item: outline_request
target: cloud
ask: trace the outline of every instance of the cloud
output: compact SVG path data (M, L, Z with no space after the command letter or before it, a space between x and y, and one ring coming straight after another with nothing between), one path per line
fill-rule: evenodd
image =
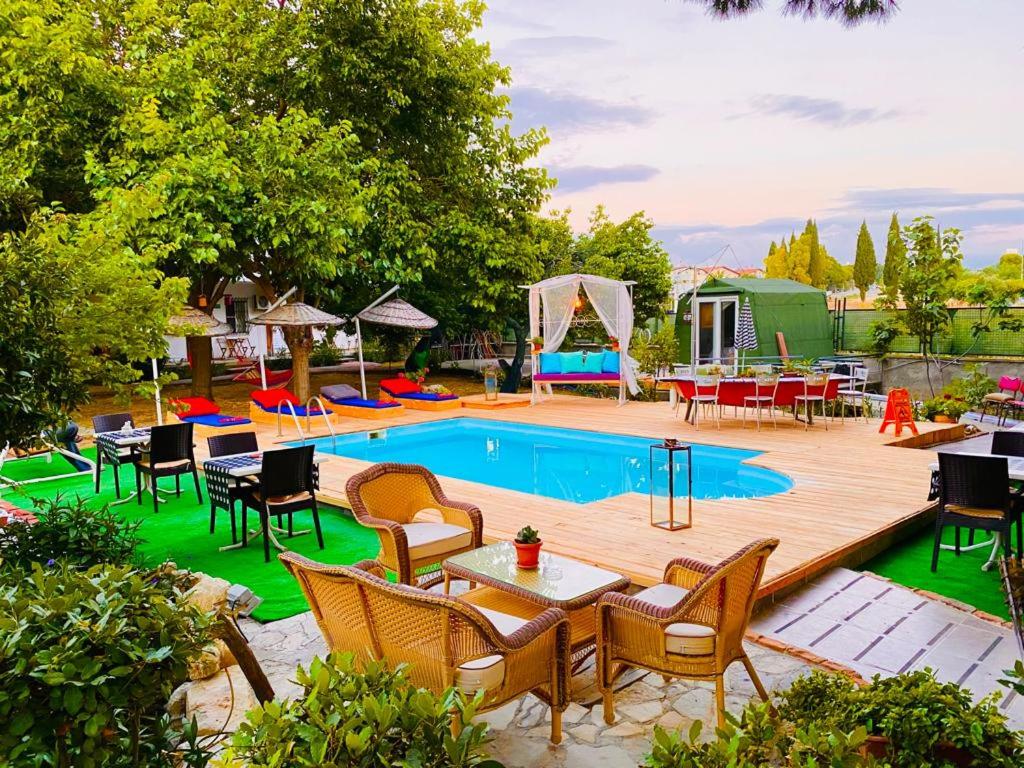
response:
M514 125L517 130L543 126L560 133L573 130L597 130L626 125L642 125L648 123L656 114L653 110L632 104L607 102L597 99L566 92L558 92L532 87L514 87L509 90Z
M496 51L496 57L501 60L507 57L519 58L533 57L561 56L596 51L606 49L614 45L614 41L603 37L579 35L565 35L561 36L543 36L525 37L514 39L503 45Z
M888 120L899 117L904 113L894 109L885 110L862 107L850 107L837 100L794 95L764 94L750 99L751 111L735 115L731 119L738 119L753 114L786 117L838 127L846 127Z
M580 166L552 167L548 169L552 176L558 179L557 193L571 193L602 185L646 181L658 175L660 170L652 166L639 164L611 166L612 167Z
M491 7L485 12L485 22L488 27L499 26L537 32L551 31L551 25L539 22L519 13L499 9Z
M898 188L892 189L858 188L847 191L840 201L839 209L849 209L891 211L912 210L924 212L946 210L990 208L1010 208L1024 206L1024 192L1004 193L965 192L941 188Z

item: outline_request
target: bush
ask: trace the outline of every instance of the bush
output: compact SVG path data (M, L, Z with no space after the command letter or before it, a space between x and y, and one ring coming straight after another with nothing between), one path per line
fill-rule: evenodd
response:
M439 697L410 683L401 669L390 671L383 664L370 663L359 673L352 654L332 654L324 661L314 658L308 671L299 667L296 681L305 689L302 699L270 702L249 712L246 720L233 735L231 745L224 755L225 766L241 763L252 766L346 766L355 767L406 766L421 768L461 768L465 766L501 766L484 758L481 751L487 728L486 724L471 724L477 702L466 702L461 695L451 690ZM462 729L456 738L451 735L453 721Z
M103 564L128 565L137 564L137 547L142 541L137 532L142 522L128 522L105 506L92 510L80 496L71 501L59 496L53 500L34 500L34 506L39 512L39 521L34 524L15 522L8 526L4 534L0 536L0 559L4 566L30 569L33 563L45 564L51 561L60 561L68 566L85 567Z
M80 766L84 768L107 766L163 765L163 708L174 686L185 678L187 664L209 640L209 616L179 601L180 592L172 574L160 573L144 574L126 567L98 566L85 570L60 567L45 569L36 564L31 572L5 571L0 582L0 700L0 752L15 766Z
M341 351L331 342L325 341L321 341L316 343L311 351L309 361L311 366L318 367L324 367L337 365L341 362L342 356Z
M671 369L672 364L676 362L678 349L674 328L669 324L665 324L658 332L649 337L642 329L635 331L628 352L629 356L636 360L638 372L643 376L654 378ZM642 394L644 399L657 399L657 389L653 387L648 390L644 390Z
M943 391L955 397L962 398L972 408L981 407L984 396L997 390L997 382L987 375L980 364L966 364L963 369L963 376L953 380Z

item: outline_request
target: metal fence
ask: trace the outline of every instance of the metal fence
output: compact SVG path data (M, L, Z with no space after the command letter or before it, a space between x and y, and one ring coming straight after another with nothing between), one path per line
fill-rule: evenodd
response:
M971 307L950 310L951 324L948 334L934 341L932 354L1024 357L1024 332L1019 331L994 329L975 336L973 329L975 325L983 320L986 312L985 308ZM839 309L832 311L836 337L836 351L867 352L873 349L871 327L877 321L894 318L900 311ZM895 338L889 348L890 353L919 353L919 341L913 336L901 335ZM1010 319L1024 322L1024 307L1013 307L1009 312Z

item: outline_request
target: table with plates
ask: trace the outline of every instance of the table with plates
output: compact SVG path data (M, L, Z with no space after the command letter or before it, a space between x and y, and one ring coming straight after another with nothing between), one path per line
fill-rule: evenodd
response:
M718 386L718 405L723 406L744 407L744 398L756 396L757 391L755 377L730 377L721 379ZM805 381L803 376L783 376L779 381L775 394L774 407L793 407L797 396L805 394ZM693 400L696 393L696 378L692 376L676 376L659 379L673 385L677 396L687 400L686 420L691 421ZM843 375L830 375L824 393L826 401L836 399L840 386L851 378ZM813 424L813 414L809 414L808 422ZM712 388L701 386L702 391Z
M231 490L236 490L247 483L255 486L262 471L263 452L257 452L220 456L206 459L203 463L203 470L206 478L207 490L212 503L219 503L227 509L231 502ZM289 531L268 524L268 534L271 542L278 550L285 551L286 547L280 543L275 534ZM314 453L313 460L313 473L314 487L318 487L319 474L318 469L319 465L328 459L324 454ZM219 551L228 551L244 547L244 542L221 546ZM249 532L248 539L252 539L262 535L262 527ZM309 529L291 532L292 537L310 533Z
M604 593L625 591L631 581L622 575L570 558L542 551L537 568L527 569L518 567L516 551L513 542L500 542L450 557L442 563L446 593L452 579L464 580L479 585L462 596L468 602L482 608L492 610L530 620L547 608L556 607L566 611L571 623L571 645L574 661L578 664L592 652L596 643L596 602Z

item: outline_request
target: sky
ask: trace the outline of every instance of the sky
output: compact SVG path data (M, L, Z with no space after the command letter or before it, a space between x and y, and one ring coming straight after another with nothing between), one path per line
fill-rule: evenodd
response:
M550 140L538 159L559 181L549 207L570 210L574 227L584 229L591 209L602 203L617 220L643 209L675 263L760 266L770 241L802 229L807 217L816 218L825 247L842 263L851 263L860 222L866 220L881 260L892 211L906 224L918 215L933 214L940 225L963 230L965 263L975 268L1024 243L1024 0L902 0L900 13L887 24L845 28L835 22L787 17L778 12L779 0L765 0L765 10L740 20L720 21L707 16L700 5L682 0L490 0L479 35L491 44L494 57L512 70L511 101L515 130L546 126Z

